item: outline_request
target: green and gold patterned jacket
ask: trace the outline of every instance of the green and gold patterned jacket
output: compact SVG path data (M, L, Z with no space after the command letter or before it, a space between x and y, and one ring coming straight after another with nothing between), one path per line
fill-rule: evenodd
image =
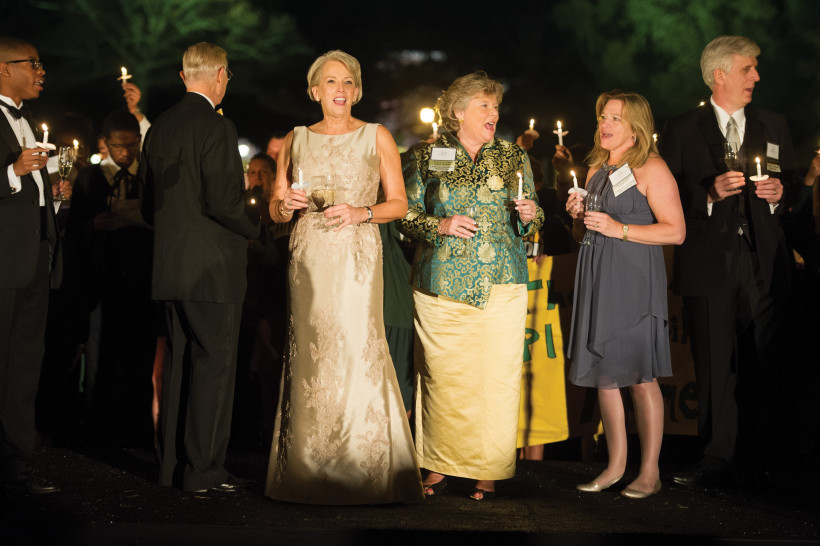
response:
M544 221L544 212L539 206L535 219L525 226L518 221L517 229L513 226L512 215L518 190L517 170L523 173L523 195L536 201L531 168L526 152L518 146L498 138L484 145L477 154L475 163L455 136L445 132L432 144L422 142L415 145L403 155L403 169L409 208L406 217L398 221L400 231L419 244L415 254L410 283L415 287L481 308L485 308L493 284L527 284L528 275L525 251L521 237L537 233ZM441 219L458 214L466 215L468 206L474 206L478 232L471 240L436 234ZM455 168L452 172L428 170L430 155L434 147L456 148Z

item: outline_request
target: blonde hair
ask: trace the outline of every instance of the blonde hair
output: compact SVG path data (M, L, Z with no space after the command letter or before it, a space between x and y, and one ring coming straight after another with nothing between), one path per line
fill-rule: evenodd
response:
M226 50L219 46L206 42L201 42L187 48L183 55L183 73L186 81L200 81L215 78L221 66L227 67L228 62Z
M318 102L312 93L312 88L320 85L321 81L322 70L325 64L330 61L336 61L342 63L348 71L353 76L354 84L358 89L356 96L353 101L353 104L357 104L361 99L363 95L363 89L360 63L356 58L349 54L340 50L333 50L327 52L316 59L312 64L308 71L307 76L308 85L307 92L312 101Z
M717 37L707 44L701 55L700 64L704 81L710 89L715 89L714 70L721 69L726 73L730 72L732 67L732 55L737 55L745 57L757 57L761 51L758 45L748 38L741 36L726 35Z
M453 133L458 131L460 124L455 114L455 110L464 110L471 99L479 93L494 96L500 105L503 97L503 87L501 83L491 78L483 71L478 71L473 73L457 78L439 98L436 103L436 109L442 123L447 130Z
M600 118L606 104L612 100L619 100L623 102L622 121L629 123L635 135L635 143L624 153L619 162L618 167L628 162L631 168L639 168L645 164L650 155L658 155L657 146L652 136L654 132L654 122L649 103L644 97L636 93L615 90L603 93L598 98L596 104L596 116L600 124ZM601 147L600 131L596 130L594 137L595 144L587 159L587 164L592 167L596 167L604 163L609 156L609 151Z

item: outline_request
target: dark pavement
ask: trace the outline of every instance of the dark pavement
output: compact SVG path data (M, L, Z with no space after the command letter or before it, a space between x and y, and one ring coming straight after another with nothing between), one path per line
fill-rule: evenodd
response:
M156 485L157 463L149 449L108 449L81 452L64 447L37 451L32 463L35 473L60 485L62 492L36 496L5 495L1 503L4 544L437 544L446 541L459 544L662 544L820 544L819 478L802 476L802 463L782 470L774 481L755 486L690 490L673 485L670 474L684 468L679 462L662 462L663 491L647 500L629 500L617 494L634 476L637 468L631 467L621 484L599 494L578 493L573 487L594 477L603 466L570 460L521 461L515 478L498 484L499 499L480 503L466 498L471 482L451 478L447 494L416 505L358 506L349 507L296 505L273 501L262 494L268 454L262 449L236 449L229 452L228 468L237 475L259 481L252 491L232 494L194 494ZM690 439L666 437L664 450L673 456L691 446Z

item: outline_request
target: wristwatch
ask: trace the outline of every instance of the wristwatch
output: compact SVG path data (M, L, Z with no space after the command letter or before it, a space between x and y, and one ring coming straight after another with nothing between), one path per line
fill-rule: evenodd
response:
M368 214L368 218L366 219L364 223L370 223L373 218L373 213L372 209L368 206L364 207L366 208Z
M628 237L629 225L625 224L623 226L623 241L628 241Z

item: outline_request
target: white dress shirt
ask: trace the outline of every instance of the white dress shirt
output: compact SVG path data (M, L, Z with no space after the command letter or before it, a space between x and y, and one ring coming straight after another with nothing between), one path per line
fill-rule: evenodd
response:
M36 138L27 120L23 116L18 120L14 119L13 115L5 108L0 107L0 109L6 117L17 139L18 143L23 150L35 147ZM7 173L8 179L13 192L21 191L22 187L21 178L14 173L14 164L8 166ZM39 189L39 206L45 206L45 200L43 192L44 185L40 170L31 173ZM22 108L22 101L19 105L15 105L13 100L7 96L0 95L0 100L19 109ZM44 166L47 160L45 157L42 165Z

